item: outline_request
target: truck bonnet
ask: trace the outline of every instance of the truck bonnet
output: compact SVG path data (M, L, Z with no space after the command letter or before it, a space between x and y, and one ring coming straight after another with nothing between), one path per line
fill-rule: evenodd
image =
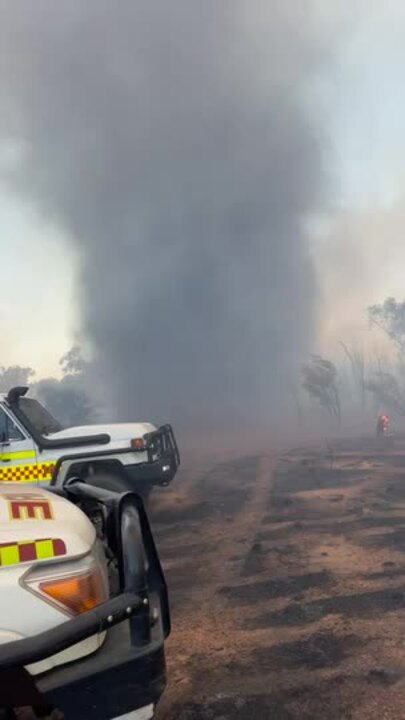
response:
M7 566L40 561L71 559L88 553L94 544L96 536L94 527L85 515L72 503L43 489L5 483L0 486L0 571Z
M108 434L112 441L122 441L123 446L130 443L131 439L141 438L146 434L155 431L156 427L149 423L116 423L114 424L95 425L83 426L77 426L69 428L53 433L51 433L47 436L49 440L55 440L87 436L94 434Z

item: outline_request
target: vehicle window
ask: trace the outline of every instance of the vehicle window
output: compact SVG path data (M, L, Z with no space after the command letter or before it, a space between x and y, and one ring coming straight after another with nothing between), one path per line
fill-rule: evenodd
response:
M2 408L0 408L0 439L4 439L14 441L21 441L25 439L24 436L20 430Z
M19 404L19 408L39 434L45 435L62 430L63 426L35 399L29 398L20 398Z

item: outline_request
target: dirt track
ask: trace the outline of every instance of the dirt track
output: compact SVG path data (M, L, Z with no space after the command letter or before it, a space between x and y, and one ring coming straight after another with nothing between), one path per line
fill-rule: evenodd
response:
M167 648L170 683L159 712L159 720L244 720L250 718L278 720L405 719L405 443L398 441L385 448L370 442L294 451L280 455L244 457L191 471L186 466L173 485L153 499L151 517L166 572L172 604L173 632Z

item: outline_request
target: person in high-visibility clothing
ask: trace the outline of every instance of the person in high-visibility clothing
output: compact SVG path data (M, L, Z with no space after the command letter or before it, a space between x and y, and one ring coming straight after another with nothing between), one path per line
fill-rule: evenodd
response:
M377 437L379 437L383 436L387 434L390 422L390 419L388 415L384 413L382 413L378 416L377 423Z

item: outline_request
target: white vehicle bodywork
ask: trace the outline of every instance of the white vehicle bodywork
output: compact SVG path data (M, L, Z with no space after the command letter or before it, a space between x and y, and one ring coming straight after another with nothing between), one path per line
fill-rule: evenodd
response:
M37 486L20 486L16 483L0 483L0 707L43 706L61 708L67 720L150 720L165 686L166 678L164 643L170 632L170 615L166 585L148 520L141 499L134 493L105 492L102 488L77 480L71 480L65 486L51 491ZM8 688L3 673L11 670L13 680ZM24 666L29 671L22 676L21 687L19 674Z
M63 428L35 398L26 397L28 388L18 387L10 390L8 394L0 394L0 482L17 482L21 485L49 483L61 485L67 478L76 477L85 481L90 475L108 473L113 480L110 489L117 491L133 490L147 498L154 485L168 485L175 475L180 462L180 458L172 427L166 424L159 428L149 422L89 425Z
M118 461L125 467L131 467L138 464L146 463L148 459L146 452L134 452L122 453L122 449L130 449L132 440L141 439L147 434L157 430L156 426L149 423L126 423L121 424L82 426L65 429L56 433L49 434L49 439L54 440L81 437L87 437L92 434L108 434L111 438L109 443L101 447L103 452L112 451L103 457L105 461ZM41 462L57 462L61 455L61 451L45 450L41 452ZM87 445L80 448L80 454L92 454L100 451L100 445ZM61 468L58 483L63 482L68 468L68 464Z
M10 437L6 443L0 443L0 480L7 480L11 474L10 469L29 465L36 466L38 470L37 477L30 480L35 483L50 480L50 472L62 456L74 452L74 448L64 451L60 449L40 449L25 427L15 415L6 400L6 395L0 393L0 412L6 415L10 423L16 427L19 432L13 432L14 437ZM122 450L130 450L132 441L137 439L141 440L146 434L158 430L152 423L129 423L80 426L72 427L48 434L46 439L56 441L65 439L89 437L100 434L108 434L111 440L104 445L92 444L84 445L77 449L78 454L94 453L102 451L106 460L118 460L123 466L131 466L147 462L146 452L132 452L122 453ZM51 466L46 467L42 477L41 469L45 466ZM105 451L111 451L108 456Z
M30 588L28 581L31 574L43 570L57 578L63 578L70 573L84 570L90 561L99 565L107 581L105 570L94 527L87 517L72 503L43 489L28 487L10 483L2 483L0 489L0 644L35 635L58 625L68 619L69 612ZM41 673L54 667L85 656L97 650L102 642L103 636L95 636L28 668L34 674ZM14 547L50 539L62 541L65 551L62 555L26 561L11 557ZM3 555L5 549L11 549L11 556Z

